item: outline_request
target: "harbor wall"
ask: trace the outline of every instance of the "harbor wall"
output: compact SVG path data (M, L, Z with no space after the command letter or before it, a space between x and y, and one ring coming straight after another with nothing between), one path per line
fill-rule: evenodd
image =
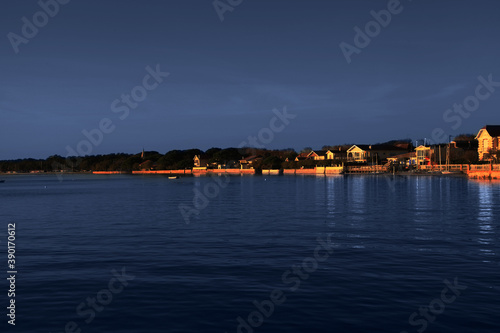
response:
M483 165L470 165L469 169L467 173L469 178L480 179L500 179L500 164L487 164Z
M284 175L300 175L298 174L307 175L314 175L335 174L340 174L344 172L344 167L340 166L341 167L318 167L307 169L284 169L283 172Z
M120 171L92 171L92 174L100 174L104 175L117 174L130 174L130 172Z
M277 175L281 174L281 170L279 169L263 169L262 172L263 175Z
M314 169L295 169L295 174L297 175L301 174L306 175L314 175L316 174L316 170Z
M147 170L141 171L132 171L132 174L170 174L174 175L185 174L191 174L192 172L192 170L188 169L184 170L151 170L145 171Z
M213 169L197 170L193 170L193 175L215 174L255 174L255 169L246 169L232 168L230 169Z
M325 167L325 174L339 174L344 172L344 167L340 166L341 167Z
M176 175L181 175L183 174L188 175L195 174L193 175L214 174L255 174L255 169L241 169L235 168L233 169L198 169L190 170L192 169L178 170L148 170L132 171L131 174L136 174L140 175L153 174ZM92 174L130 174L130 172L112 171L93 171Z
M276 169L265 169L261 171L265 175L277 175L281 174L288 175L317 175L340 174L344 172L351 173L361 173L388 172L387 168L381 165L377 166L319 167L304 169L286 169L282 170ZM144 175L149 174L178 175L193 175L197 176L211 174L231 174L235 175L248 174L255 174L255 169L242 169L238 168L224 169L217 169L195 168L196 169L174 170L145 170L128 172L124 171L92 171L92 174L108 175L121 174L140 174ZM500 179L500 164L482 164L480 165L459 165L439 166L420 166L419 170L431 172L442 171L446 170L453 171L460 171L467 174L469 178L482 179Z

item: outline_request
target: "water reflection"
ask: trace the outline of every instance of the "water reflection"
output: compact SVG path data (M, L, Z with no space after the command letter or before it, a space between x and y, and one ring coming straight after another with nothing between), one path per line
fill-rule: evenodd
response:
M313 196L314 194L316 206L318 211L324 211L325 207L328 204L326 195L327 191L327 187L326 180L324 175L316 175L315 178Z
M480 237L476 240L480 246L480 250L481 254L489 256L494 256L493 245L494 240L492 236L494 235L494 224L493 226L494 208L493 192L496 187L494 187L489 183L477 183L478 187L478 203L477 218Z
M491 226L489 222L493 219L493 210L492 187L485 184L480 184L478 190L478 201L479 205L478 214L478 219L480 222L480 228L482 231L482 233L487 233L491 230Z
M327 214L328 220L331 221L331 226L335 226L335 218L337 213L336 210L336 186L342 186L339 180L343 178L337 177L326 177L326 184Z
M350 218L356 221L360 221L364 220L366 208L366 182L368 178L363 176L353 176L348 179L348 199Z
M415 185L414 215L415 215L414 222L427 222L430 214L430 209L431 207L433 190L432 177L415 177L414 181Z

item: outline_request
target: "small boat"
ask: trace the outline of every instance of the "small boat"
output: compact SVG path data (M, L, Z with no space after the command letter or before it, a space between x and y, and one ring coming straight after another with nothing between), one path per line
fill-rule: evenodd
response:
M451 171L445 170L447 171L441 171L441 174L446 175L462 174L462 172L460 171Z
M0 180L0 183L4 183L6 181L4 180Z
M180 177L178 176L169 176L168 179L177 179Z

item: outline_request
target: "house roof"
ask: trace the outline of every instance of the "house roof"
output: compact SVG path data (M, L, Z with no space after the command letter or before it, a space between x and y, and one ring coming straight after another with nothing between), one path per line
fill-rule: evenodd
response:
M354 149L352 148L357 147L365 151L399 151L404 152L402 151L407 151L407 149L388 144L376 144L374 145L353 145L349 150Z
M240 162L251 162L256 161L262 159L262 156L258 155L253 155L248 157L247 157L240 160Z
M263 157L259 155L253 155L251 156L250 156L246 158L245 159L245 160L250 161L257 160L255 159L260 159Z
M356 148L358 148L365 151L369 149L369 145L353 145L347 150L348 152L354 150Z
M365 150L369 150L370 146L371 145L367 145L361 144L359 145L354 145L350 148L348 149L350 150L354 148L355 147L357 147L361 149L367 151Z
M195 155L193 159L199 159L201 161L208 161L208 159L206 155L204 154L202 155Z
M307 156L314 156L314 155L318 156L318 155L315 151L311 151Z
M500 136L500 125L487 125L482 128L482 129L486 130L491 137L496 137Z
M326 156L327 152L327 151L322 150L320 151L311 151L308 156L314 155L315 154L317 156Z
M343 150L328 150L327 153L330 152L335 155L346 155L347 153L347 151Z
M331 146L329 147L329 151L334 152L342 151L346 152L348 150L353 146L351 145L340 145L336 146Z
M468 141L463 140L460 140L456 141L452 141L451 143L455 145L456 148L466 149L470 149L475 150L478 148L478 141L476 140L466 140Z

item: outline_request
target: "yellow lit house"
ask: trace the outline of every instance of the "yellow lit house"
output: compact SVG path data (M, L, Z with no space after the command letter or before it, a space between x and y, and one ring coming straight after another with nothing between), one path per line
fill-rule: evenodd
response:
M429 147L422 145L415 149L416 153L416 164L419 165L430 165L431 163L431 159L433 152L430 147Z
M329 160L346 160L347 158L347 150L351 147L341 146L336 146L338 147L333 147L329 149L326 153L326 159Z
M370 160L373 162L385 160L388 158L408 152L408 150L402 147L388 144L378 144L374 145L354 145L350 147L347 151L347 159L352 161L359 162L369 162Z
M307 159L320 160L325 160L326 156L327 158L326 152L322 151L318 152L312 151L307 155Z
M368 150L369 149L367 145L363 145L357 146L359 145L353 145L352 147L347 150L347 155L348 159L358 162L366 162L367 160L367 155L366 150Z
M475 138L478 142L478 150L479 160L489 160L490 156L489 155L490 151L494 151L499 149L500 133L500 125L486 125L480 130Z
M202 159L200 155L195 155L193 159L194 163L194 167L197 168L203 167L206 168L208 163L208 160L206 159Z

